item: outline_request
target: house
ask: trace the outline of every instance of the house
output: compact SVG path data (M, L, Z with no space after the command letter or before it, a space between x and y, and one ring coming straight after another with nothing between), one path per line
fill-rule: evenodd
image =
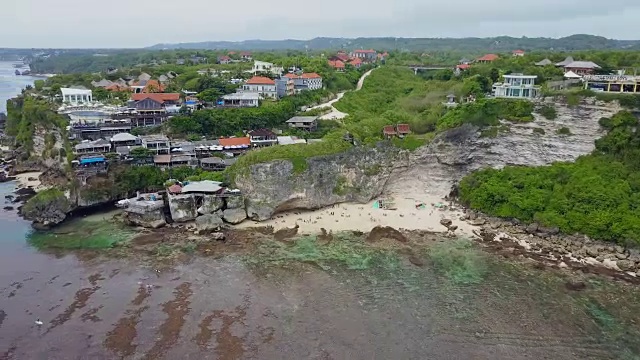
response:
M200 166L203 170L212 171L221 171L230 166L238 159L234 158L224 159L217 157L208 157L206 158L200 159Z
M525 55L525 51L518 49L519 50L515 50L512 52L512 56L517 57L523 57Z
M192 55L190 59L190 62L195 65L208 62L206 57L204 57L196 55Z
M74 146L74 153L77 154L106 153L110 152L111 147L111 143L103 139L99 139L94 141L84 141Z
M269 78L260 76L254 76L245 83L242 88L244 92L249 92L258 93L262 98L266 98L277 99L277 93L275 81Z
M218 106L229 107L258 107L260 95L254 92L236 92L236 93L224 95L222 97L218 102Z
M229 152L235 154L233 155L242 153L246 151L250 148L251 144L249 137L235 137L233 138L222 138L218 139L219 144L225 152Z
M456 70L457 69L461 71L469 69L472 66L468 64L459 64L456 66Z
M276 76L280 76L284 71L283 67L276 66L272 63L265 62L256 60L251 71L255 76L259 73L263 73L270 74Z
M349 56L343 51L339 51L336 55L328 59L334 61L339 60L343 62L345 62L349 60Z
M295 85L294 80L289 77L285 76L275 80L277 96L281 98L285 96L291 96L295 94Z
M162 155L155 155L153 159L154 165L161 168L169 168L185 166L189 166L193 167L197 166L198 160L192 157L183 155L169 155L166 154Z
M166 136L162 135L146 135L140 137L142 146L158 155L165 154L170 154L170 141Z
M402 137L407 135L411 133L410 128L411 127L407 124L397 124L396 127L396 131L398 135Z
M180 93L138 93L131 95L131 100L137 102L146 99L152 99L165 105L176 105L180 103Z
M561 62L555 64L556 67L563 67L563 68L567 65L573 62L575 62L574 61L573 57L569 56L568 56Z
M349 62L347 63L356 68L360 68L362 66L363 62L360 58L353 58L349 60Z
M64 104L68 104L74 106L76 106L84 104L88 104L93 102L92 94L92 90L69 88L61 88L62 100Z
M357 58L365 62L375 62L377 58L377 53L375 50L371 49L367 50L363 50L359 49L360 50L355 50L349 55L353 58Z
M322 88L322 78L319 74L315 73L305 73L298 75L290 73L283 75L283 78L287 78L293 81L296 93L306 90L317 90Z
M122 147L133 146L138 145L139 141L139 138L129 133L118 133L111 137L110 141L112 148L117 149L118 147Z
M544 59L539 62L536 62L535 65L538 66L544 66L553 65L553 62L547 58Z
M477 59L476 58L476 62L481 63L490 63L500 58L499 57L499 56L495 54L487 54L483 56Z
M239 57L244 61L249 61L253 60L252 55L250 52L240 52Z
M389 138L393 137L398 134L397 133L395 127L392 125L387 125L383 127L383 136L388 139Z
M72 161L72 166L74 169L76 177L80 179L84 183L88 177L93 176L100 174L106 174L108 170L108 164L107 160L103 155L97 154L93 154L91 155L86 155L80 156L79 160Z
M113 84L114 83L109 80L105 79L101 79L100 81L93 81L91 82L92 86L96 88L100 87L101 88L105 88Z
M443 103L444 106L449 107L454 107L458 105L456 101L456 97L454 94L450 94L446 96L447 100L447 101Z
M506 98L532 99L538 96L540 91L540 87L535 85L536 75L511 74L509 75L503 75L504 82L493 84L493 96L497 97Z
M220 64L227 64L231 63L232 59L228 56L218 56L217 61Z
M596 70L602 68L594 62L588 61L574 61L570 63L563 66L566 73L567 72L572 72L578 75L586 75L593 74Z
M329 60L328 62L329 66L333 68L338 71L344 71L345 69L345 64L343 61L339 60Z
M472 61L466 58L463 58L459 60L458 64L463 65L467 65L471 64Z
M251 146L256 147L271 146L277 144L277 135L270 130L266 129L258 129L247 132L248 137L249 136Z
M640 76L632 76L620 74L621 75L586 75L582 77L584 84L584 88L594 91L618 93L640 93Z
M290 126L288 127L309 131L315 131L317 128L317 124L318 116L295 116L285 122Z
M377 57L378 61L385 62L389 55L388 52L385 52L381 54L377 54Z

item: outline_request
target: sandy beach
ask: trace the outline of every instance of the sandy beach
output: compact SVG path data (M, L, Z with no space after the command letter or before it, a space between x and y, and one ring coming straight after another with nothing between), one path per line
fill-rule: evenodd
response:
M391 201L395 210L390 210L374 207L375 201L365 204L359 204L345 203L314 211L297 211L278 214L272 219L262 222L247 221L237 226L243 228L259 226L273 226L274 230L293 227L299 225L299 233L319 233L323 227L327 231L343 231L352 230L366 232L377 226L389 226L399 229L437 231L446 232L447 228L439 222L443 219L448 219L458 227L455 234L465 236L473 236L472 231L475 227L459 219L465 214L459 209L451 210L448 203L439 198L425 195L420 197L411 198L398 196L383 198Z
M27 172L16 175L16 182L18 183L18 187L32 187L35 191L39 191L47 188L42 185L38 179L42 172Z

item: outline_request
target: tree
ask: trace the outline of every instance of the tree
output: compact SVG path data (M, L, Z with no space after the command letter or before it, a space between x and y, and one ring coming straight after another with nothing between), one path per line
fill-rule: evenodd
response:
M498 69L494 68L493 67L490 71L489 77L491 80L491 81L495 83L496 82L500 79L500 75Z
M148 158L152 156L153 156L153 152L146 148L142 147L137 147L132 149L131 148L130 154L133 158L140 159Z

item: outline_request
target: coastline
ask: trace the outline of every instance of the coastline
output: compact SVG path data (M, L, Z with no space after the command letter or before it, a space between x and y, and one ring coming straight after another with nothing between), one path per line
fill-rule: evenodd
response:
M16 179L15 180L17 185L16 188L33 188L33 190L37 192L48 188L42 184L39 179L40 175L42 175L42 172L26 172L15 175Z
M335 232L346 231L355 231L368 232L376 226L385 226L397 229L443 232L453 229L453 233L460 236L472 237L479 228L459 219L464 219L464 212L456 206L435 196L424 195L418 198L401 197L397 196L384 198L393 202L394 210L387 210L380 208L374 208L375 200L365 204L344 203L317 210L305 211L292 211L276 214L272 219L260 222L249 220L235 226L235 228L242 229L257 227L271 226L276 231L286 228L298 227L298 232L314 234L321 233L322 229ZM441 222L447 223L447 219L451 221L450 226L445 226Z

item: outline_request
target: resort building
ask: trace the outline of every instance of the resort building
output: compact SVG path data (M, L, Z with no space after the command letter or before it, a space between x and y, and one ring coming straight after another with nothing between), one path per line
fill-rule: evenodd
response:
M508 75L503 75L504 82L500 83L495 83L493 86L493 96L496 97L508 98L531 99L537 97L540 91L540 87L535 85L535 80L538 76L533 75L513 74Z
M570 63L563 66L566 73L570 71L578 75L587 75L592 74L598 69L600 69L600 66L593 62L589 61L574 61Z
M317 124L318 116L295 116L285 122L290 126L288 127L309 131L315 131L317 128Z
M246 82L243 86L243 91L246 92L257 93L263 98L268 98L277 99L277 93L275 81L269 78L265 77L258 76L254 76Z
M481 63L490 63L494 61L499 59L499 56L495 54L487 54L483 56L477 59L476 58L476 62Z
M228 94L223 96L218 102L218 106L225 107L258 107L260 95L255 92L236 92L238 93Z
M111 143L103 139L99 139L94 141L84 141L74 146L74 154L87 154L104 153L108 153L111 148Z
M66 88L61 88L62 97L63 103L72 105L73 106L77 106L83 104L88 104L93 102L92 94L91 90L82 89Z
M277 135L270 130L266 129L257 129L255 130L249 131L247 135L248 135L250 139L250 143L252 147L258 147L271 146L277 144Z
M283 78L287 78L293 81L294 85L295 92L298 93L305 90L317 90L322 88L322 78L319 74L315 73L304 73L299 75L292 73L288 74L284 74Z
M614 75L586 75L582 77L584 84L584 88L595 91L621 93L640 93L640 76Z
M141 136L141 143L143 147L157 154L170 154L170 141L166 136L162 135L147 135L145 136Z

